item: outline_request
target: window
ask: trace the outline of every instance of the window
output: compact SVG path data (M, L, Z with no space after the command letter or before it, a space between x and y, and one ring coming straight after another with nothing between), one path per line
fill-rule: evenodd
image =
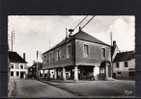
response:
M121 74L121 72L117 72L117 74Z
M11 69L14 69L14 65L11 65Z
M51 62L51 54L49 52L48 57L48 63L50 66Z
M48 55L46 58L46 64L48 64L49 60L48 59Z
M57 52L57 60L60 60L61 58L61 51L59 49Z
M57 62L59 59L59 50L57 50Z
M105 56L105 48L102 48L102 54L105 59L106 54Z
M17 76L19 76L19 72L17 70L16 75Z
M50 64L52 64L52 51L50 54Z
M53 64L54 60L54 53L52 51L51 56L51 64Z
M61 50L59 50L59 61L61 58Z
M12 70L11 72L11 76L14 76L14 72Z
M58 50L56 52L56 61L59 61L61 58L61 52L62 51Z
M88 57L89 53L88 45L84 44L84 57Z
M66 54L66 58L70 58L71 52L71 45L68 45L67 47Z
M45 55L44 58L45 61L47 59Z
M20 65L20 68L23 69L23 65Z
M56 56L55 54L56 58L56 61L58 61L58 49L56 52Z
M117 61L116 66L118 69L119 67L119 63Z
M126 67L128 67L128 62L125 62L124 65Z

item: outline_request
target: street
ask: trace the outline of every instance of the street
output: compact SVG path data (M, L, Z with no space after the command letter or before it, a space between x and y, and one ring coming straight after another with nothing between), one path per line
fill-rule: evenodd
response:
M54 87L44 83L34 80L16 80L16 96L14 97L31 97L29 98L34 97L61 97L59 98L64 97L74 97L74 95L58 88Z
M59 81L61 82L49 81L44 81L44 82L57 87L58 88L60 88L72 93L73 93L78 96L134 96L135 92L135 81L123 80L116 80L112 81L84 81L72 82L68 81L64 82Z
M70 81L66 82L60 81L42 81L42 82L35 80L16 80L15 96L13 97L58 97L62 98L67 97L67 98L72 97L84 97L107 96L134 96L135 81L126 81L122 80L112 81L80 81L76 82ZM45 83L42 83L43 82Z

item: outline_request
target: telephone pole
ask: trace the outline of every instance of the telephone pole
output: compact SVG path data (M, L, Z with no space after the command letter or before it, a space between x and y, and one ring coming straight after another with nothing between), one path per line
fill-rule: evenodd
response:
M11 51L15 50L14 49L14 44L15 36L15 32L13 30L11 33Z
M36 68L36 74L37 80L39 78L39 74L38 67L38 49L36 53L37 65L35 62Z
M113 63L112 54L113 56L112 50L113 46L112 48L113 44L112 35L112 32L110 32L110 36L111 46L111 76L112 78L113 70Z

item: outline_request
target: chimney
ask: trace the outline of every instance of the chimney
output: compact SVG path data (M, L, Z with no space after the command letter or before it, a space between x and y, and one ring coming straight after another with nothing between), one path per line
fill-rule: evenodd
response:
M66 27L66 40L68 38L68 34L67 29Z
M26 60L26 58L24 57L26 57L24 52L23 54L23 59Z
M82 29L79 25L79 33Z
M113 47L116 48L117 44L116 46L116 41L113 41Z
M74 29L70 29L68 30L69 32L69 38L71 36L73 31L74 31Z

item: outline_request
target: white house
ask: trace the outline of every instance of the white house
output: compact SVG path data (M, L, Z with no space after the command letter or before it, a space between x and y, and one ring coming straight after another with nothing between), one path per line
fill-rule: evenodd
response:
M135 52L133 51L129 51L127 52L123 52L117 53L117 54L114 60L113 67L114 77L117 79L130 79L134 80L135 78Z
M25 53L23 54L23 58L16 52L10 51L8 52L9 60L9 70L10 68L9 73L10 78L19 79L25 79L27 74L27 62L25 60Z

